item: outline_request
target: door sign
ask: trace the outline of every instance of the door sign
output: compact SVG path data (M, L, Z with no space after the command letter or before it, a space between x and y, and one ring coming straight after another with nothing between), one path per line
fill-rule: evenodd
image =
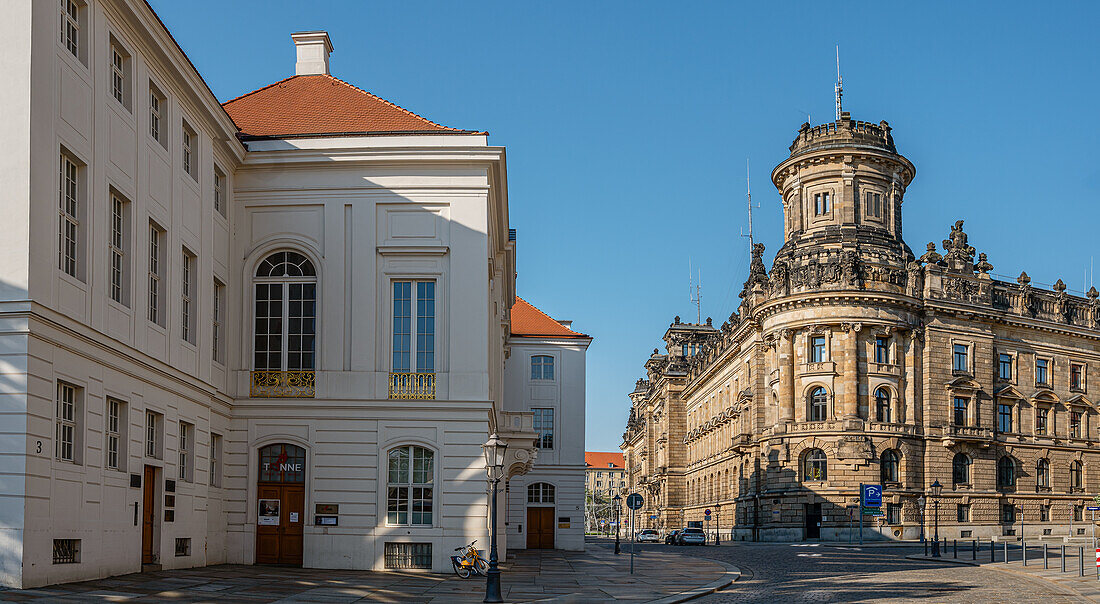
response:
M280 518L280 505L281 501L278 499L260 499L259 504L258 525L265 526L278 526Z

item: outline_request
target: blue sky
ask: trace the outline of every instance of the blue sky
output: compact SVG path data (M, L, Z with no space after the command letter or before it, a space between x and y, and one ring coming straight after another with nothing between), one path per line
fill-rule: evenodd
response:
M1100 226L1100 129L1097 118L1100 5L1093 3L887 3L805 2L736 4L665 2L276 2L150 0L221 101L293 74L292 31L326 29L333 39L332 74L445 125L490 131L490 143L508 147L511 225L518 230L518 292L534 304L595 337L588 356L587 450L617 450L629 406L627 395L673 316L695 317L688 295L688 260L703 273L702 313L720 323L735 309L748 266L747 242L739 235L745 224L745 164L751 167L756 238L767 245L766 263L782 243L780 206L769 176L809 113L814 124L833 120L834 45L840 44L846 107L857 120L890 122L898 149L918 166L903 207L905 239L914 250L945 238L953 221L964 218L971 245L988 254L997 274L1015 278L1022 269L1044 286L1062 277L1071 290L1082 290Z

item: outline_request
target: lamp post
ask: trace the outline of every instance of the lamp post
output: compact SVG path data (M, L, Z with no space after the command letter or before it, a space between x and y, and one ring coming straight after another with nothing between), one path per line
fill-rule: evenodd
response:
M620 552L620 513L621 495L617 494L613 497L615 516L615 544L614 553L619 556Z
M938 534L938 500L943 486L936 480L930 487L931 494L933 498L934 510L934 538L932 550L932 557L940 557L940 548Z
M492 603L503 602L501 591L500 571L498 567L497 536L497 492L498 484L504 473L505 457L508 445L494 433L486 443L482 445L485 457L487 474L491 485L490 520L490 552L486 583L486 590L483 602Z
M926 497L922 494L917 500L920 513L920 533L919 537L922 544L925 542L925 535L924 531L925 525L925 517Z
M720 518L719 514L720 508L720 504L715 503L714 509L716 528L715 540L714 545L720 545L720 534L721 530L720 525Z

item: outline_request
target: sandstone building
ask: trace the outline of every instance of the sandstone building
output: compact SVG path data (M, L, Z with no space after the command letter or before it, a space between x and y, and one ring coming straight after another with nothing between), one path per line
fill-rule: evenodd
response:
M1084 507L1100 486L1100 423L1094 402L1100 377L1100 301L1095 287L1084 297L1069 295L1061 279L1049 291L1034 287L1025 272L1013 283L991 278L992 263L971 246L959 220L939 247L930 242L917 257L903 241L902 205L916 167L897 151L889 124L853 121L845 111L834 123L801 127L786 159L771 172L783 203L784 244L766 269L762 244L755 245L739 308L720 326L673 323L665 334L665 351L655 350L630 397L632 405L623 443L629 488L646 494L646 520L663 529L702 520L705 507L717 512L707 526L737 540L848 539L851 509L861 483L882 483L884 517L871 520L866 536L913 539L932 527L932 499L923 515L919 500L936 480L944 487L938 504L940 534L952 538L1086 535Z

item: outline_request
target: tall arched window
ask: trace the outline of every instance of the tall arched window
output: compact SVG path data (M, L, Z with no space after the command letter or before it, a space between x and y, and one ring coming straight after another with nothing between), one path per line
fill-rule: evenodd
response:
M875 392L876 408L876 416L878 422L891 423L891 416L890 395L888 389L879 387Z
M998 460L997 469L997 480L998 488L1006 489L1015 487L1016 478L1015 465L1011 457L1007 456L1003 456Z
M1050 474L1049 461L1044 458L1038 460L1036 466L1036 486L1039 488L1044 489L1050 487Z
M1078 490L1083 488L1083 469L1082 462L1076 460L1071 462L1070 467L1070 481L1071 489Z
M826 421L828 412L828 394L824 387L816 387L811 392L809 398L809 415L810 421Z
M803 472L805 481L823 481L827 480L827 458L825 453L820 449L810 449L804 457L804 468Z
M963 453L957 453L953 459L953 482L955 485L970 484L969 472L971 461L969 457Z
M880 461L880 477L882 483L894 483L898 482L899 472L899 457L897 452L891 449L883 452Z
M431 525L434 499L434 452L428 449L413 445L392 448L388 455L388 478L387 525Z
M527 502L539 504L553 504L555 501L555 489L554 485L547 483L533 483L528 485L527 494Z
M313 370L315 365L316 305L316 272L311 262L302 254L290 251L272 253L260 263L255 274L255 304L254 367L255 371L296 371Z

